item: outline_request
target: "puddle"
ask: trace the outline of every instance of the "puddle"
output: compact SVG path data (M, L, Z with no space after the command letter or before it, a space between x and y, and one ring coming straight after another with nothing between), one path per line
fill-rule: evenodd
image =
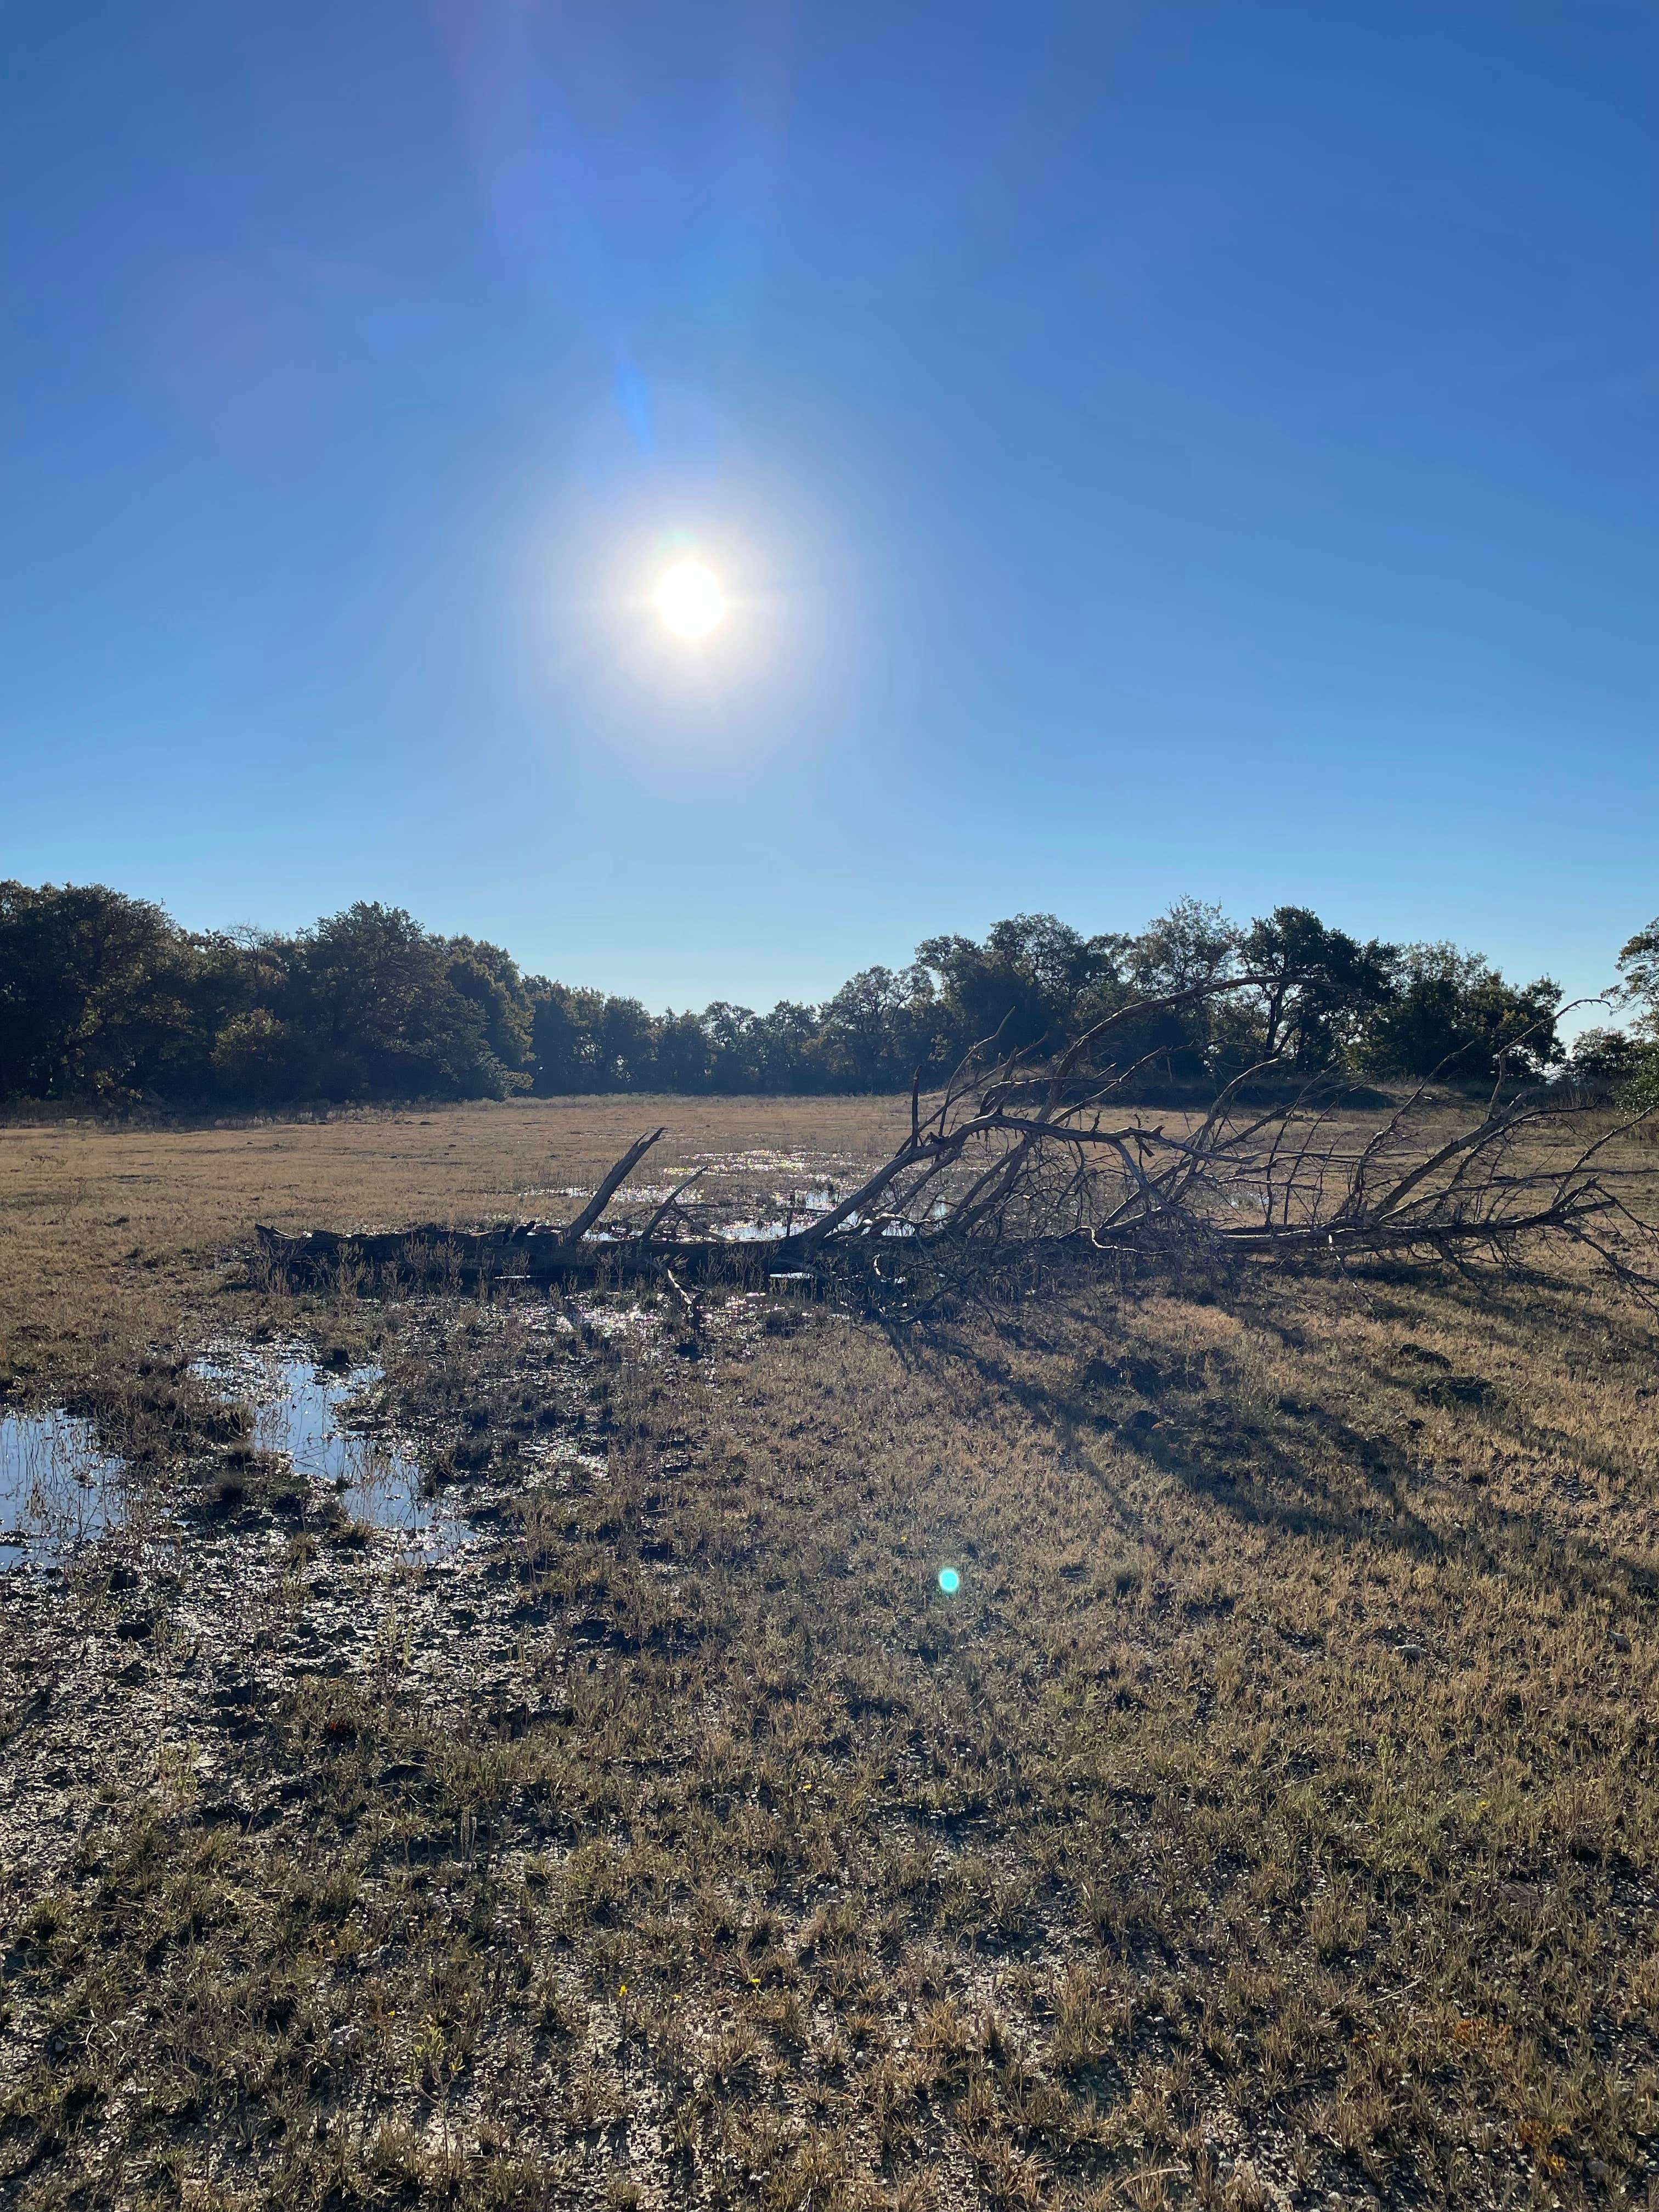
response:
M571 1299L568 1312L554 1316L550 1325L560 1334L574 1334L580 1326L608 1339L636 1337L648 1350L663 1332L664 1322L661 1313L639 1305L613 1306ZM577 1317L573 1322L569 1312Z
M398 1534L422 1550L454 1550L465 1540L464 1525L422 1494L420 1462L398 1445L350 1425L349 1410L382 1379L374 1365L341 1374L323 1371L297 1346L258 1347L219 1346L193 1364L192 1371L218 1394L252 1408L256 1448L287 1456L297 1472L330 1487L351 1517ZM126 1462L100 1449L92 1423L59 1410L39 1415L0 1417L0 1572L21 1567L58 1569L79 1547L128 1523L132 1505Z
M0 1569L20 1566L56 1567L77 1547L119 1524L125 1516L127 1492L125 1462L100 1450L90 1422L60 1412L30 1417L10 1415L0 1420Z
M350 1425L349 1410L381 1381L381 1370L371 1364L343 1373L320 1370L308 1354L293 1346L262 1348L218 1347L194 1363L192 1372L224 1397L246 1404L252 1412L256 1449L287 1455L297 1473L331 1487L351 1517L400 1534L422 1549L455 1549L465 1535L457 1521L422 1493L420 1463L395 1443Z
M692 1153L675 1167L657 1169L651 1182L627 1183L612 1195L617 1206L659 1206L677 1196L681 1231L741 1243L764 1242L781 1237L790 1223L798 1228L840 1203L846 1192L872 1172L877 1162L846 1153L761 1147L743 1151ZM595 1243L617 1242L640 1227L640 1219L610 1218L586 1232L584 1241ZM535 1186L519 1192L520 1199L547 1197L584 1199L591 1193L580 1187Z
M706 1165L714 1174L771 1176L793 1173L816 1181L845 1180L850 1171L872 1172L873 1168L863 1164L855 1155L803 1150L789 1152L761 1148L743 1152L714 1152L692 1155L693 1163Z
M728 1242L766 1242L783 1239L789 1227L799 1229L804 1226L811 1211L823 1211L828 1208L808 1209L797 1207L790 1219L781 1217L769 1221L753 1218L720 1224L715 1233ZM908 1221L896 1220L884 1224L879 1234L884 1237L904 1237L915 1234L914 1227ZM856 1230L861 1224L861 1215L856 1210L846 1217L844 1226L849 1231Z

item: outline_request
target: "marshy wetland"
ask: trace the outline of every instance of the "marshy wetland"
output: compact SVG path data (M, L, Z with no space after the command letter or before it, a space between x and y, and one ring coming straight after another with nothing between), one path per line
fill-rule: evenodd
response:
M782 1280L661 1289L290 1290L252 1266L251 1226L497 1221L568 1206L647 1124L669 1125L636 1201L653 1205L696 1167L708 1224L736 1231L813 1211L902 1138L908 1099L564 1100L187 1131L50 1124L0 1129L0 2191L21 2204L863 2208L1659 2203L1659 1340L1652 1316L1559 1253L1536 1274L1379 1259L1339 1268L1125 1275L904 1324ZM1627 1203L1654 1218L1659 1150L1638 1133L1619 1154Z

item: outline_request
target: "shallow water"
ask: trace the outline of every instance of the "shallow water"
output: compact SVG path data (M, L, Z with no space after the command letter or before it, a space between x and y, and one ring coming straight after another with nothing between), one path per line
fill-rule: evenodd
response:
M0 1569L21 1565L56 1566L79 1545L106 1532L124 1517L127 1500L126 1463L100 1450L90 1422L56 1411L36 1416L11 1415L0 1419Z
M775 1242L782 1239L790 1227L798 1232L807 1225L811 1211L827 1211L827 1206L811 1209L797 1207L790 1218L781 1217L771 1220L751 1218L719 1224L714 1233L727 1242ZM879 1234L884 1237L906 1237L916 1233L909 1222L897 1220L884 1224ZM847 1217L844 1226L850 1232L860 1225L861 1215L856 1210Z
M463 1539L458 1523L422 1495L420 1462L397 1444L349 1425L349 1408L382 1380L380 1368L369 1364L343 1374L320 1370L307 1354L291 1346L271 1349L231 1346L216 1349L196 1363L193 1372L224 1397L246 1404L252 1414L256 1449L288 1456L296 1473L331 1486L351 1517L404 1535L422 1548L451 1548Z
M863 1167L855 1155L803 1150L787 1152L767 1148L738 1152L713 1152L692 1155L694 1163L704 1164L712 1173L745 1176L795 1174L817 1181L843 1180L850 1170L872 1171L872 1167Z
M598 1301L570 1300L569 1306L581 1324L607 1338L635 1337L648 1341L662 1334L664 1324L662 1314L645 1306L606 1304ZM565 1315L556 1316L553 1325L562 1332L570 1332L574 1325Z

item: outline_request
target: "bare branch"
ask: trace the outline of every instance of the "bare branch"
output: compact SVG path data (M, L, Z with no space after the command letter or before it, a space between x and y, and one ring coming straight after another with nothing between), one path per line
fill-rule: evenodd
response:
M685 1177L654 1212L641 1232L639 1241L644 1243L650 1239L662 1222L675 1207L683 1194L707 1171L700 1165Z
M666 1132L662 1127L641 1137L611 1170L580 1213L558 1233L565 1244L578 1244L589 1229L597 1222L614 1194L644 1155Z
M1599 1162L1611 1141L1640 1125L1641 1115L1565 1148L1550 1133L1577 1117L1537 1090L1503 1103L1503 1074L1478 1119L1449 1134L1430 1081L1418 1085L1366 1136L1342 1120L1340 1084L1329 1076L1235 1115L1239 1098L1279 1064L1277 1055L1234 1076L1200 1116L1147 1115L1122 1099L1145 1059L1120 1068L1100 1057L1102 1042L1141 1022L1264 981L1237 975L1121 1008L1040 1067L1027 1053L1006 1053L986 1072L1000 1034L981 1041L951 1074L924 1114L920 1072L910 1086L908 1131L889 1159L807 1226L787 1219L781 1237L733 1243L713 1233L652 1244L701 1168L680 1182L636 1236L582 1249L582 1239L662 1130L641 1137L617 1164L572 1224L470 1232L437 1227L370 1235L289 1237L262 1229L259 1242L274 1263L304 1276L351 1267L406 1273L416 1267L550 1279L600 1266L620 1275L663 1277L669 1264L702 1280L814 1255L827 1267L898 1289L874 1264L884 1233L901 1227L908 1235L902 1276L922 1306L947 1282L976 1297L1048 1255L1194 1254L1207 1265L1231 1256L1260 1261L1414 1250L1453 1261L1459 1252L1509 1256L1530 1238L1557 1237L1577 1244L1625 1287L1659 1300L1659 1234L1607 1188Z

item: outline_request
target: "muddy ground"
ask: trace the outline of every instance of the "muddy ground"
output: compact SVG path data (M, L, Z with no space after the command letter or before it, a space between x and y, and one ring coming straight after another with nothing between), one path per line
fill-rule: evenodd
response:
M532 1188L584 1188L619 1123L599 1104L557 1122L527 1108L401 1119L343 1129L0 1135L8 1287L0 1297L9 1413L65 1407L128 1468L125 1525L2 1578L0 2187L19 2203L864 2207L1659 2203L1654 2010L1659 2001L1659 1378L1651 1320L1571 1271L1519 1278L1419 1270L1087 1287L919 1332L766 1286L707 1297L292 1297L254 1285L242 1241L253 1218L340 1220L355 1176L380 1220L432 1212L486 1218ZM420 1475L416 1510L378 1517L373 1489L309 1471L242 1407L286 1358L356 1385L340 1423ZM879 1152L891 1104L813 1132L805 1101L719 1115L706 1102L673 1152L744 1154L730 1194L752 1210L830 1156Z

